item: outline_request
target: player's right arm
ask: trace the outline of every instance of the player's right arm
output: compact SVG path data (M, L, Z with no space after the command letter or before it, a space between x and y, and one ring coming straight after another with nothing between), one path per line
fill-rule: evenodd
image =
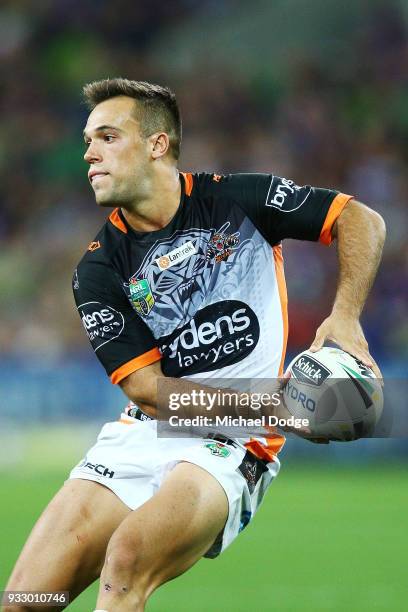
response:
M97 251L87 253L76 270L73 280L73 292L79 315L95 354L106 371L112 383L120 385L126 396L152 416L156 416L158 380L164 377L161 366L161 354L156 340L147 325L132 307L121 284L122 280L107 260L104 259L103 245Z
M86 255L79 265L73 280L73 292L79 315L95 354L105 369L112 383L120 384L132 374L133 385L121 385L128 396L132 401L145 404L155 402L156 377L161 374L161 354L156 340L147 325L132 307L121 284L119 276L109 263L103 260L103 253L97 251Z
M158 380L165 378L161 366L161 354L156 340L147 325L131 305L122 285L122 280L110 264L103 256L103 247L92 253L87 253L78 267L73 279L73 291L79 315L95 354L101 363L113 384L118 384L128 398L152 416L156 416L156 410L158 402ZM166 378L174 387L175 392L182 393L202 388L185 380Z

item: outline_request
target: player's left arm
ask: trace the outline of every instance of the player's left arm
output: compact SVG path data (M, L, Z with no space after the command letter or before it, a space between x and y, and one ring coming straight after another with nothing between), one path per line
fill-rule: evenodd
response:
M320 242L327 245L337 238L339 266L339 276L337 292L332 312L318 329L311 350L315 351L322 347L325 340L333 340L343 349L374 369L377 376L382 376L369 352L359 319L378 267L385 237L385 223L380 215L352 198L352 196L328 189L296 185L292 180L268 174L240 174L227 176L218 181L212 181L212 190L221 189L242 208L266 240L273 246L288 238Z
M310 350L315 351L322 347L326 340L332 341L373 369L376 375L381 378L381 373L370 353L359 319L368 295L375 278L380 261L386 233L384 221L380 215L366 206L352 199L346 205L334 224L331 232L332 236L337 242L337 246L339 269L337 290L331 314L322 323L318 329Z

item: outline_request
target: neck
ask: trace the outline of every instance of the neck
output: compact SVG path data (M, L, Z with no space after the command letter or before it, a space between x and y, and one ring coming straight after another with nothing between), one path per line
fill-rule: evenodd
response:
M145 189L146 195L134 203L122 208L123 215L130 226L137 231L144 232L155 231L163 228L169 223L176 213L180 203L181 189L179 174L176 167L162 169L161 174L152 177Z

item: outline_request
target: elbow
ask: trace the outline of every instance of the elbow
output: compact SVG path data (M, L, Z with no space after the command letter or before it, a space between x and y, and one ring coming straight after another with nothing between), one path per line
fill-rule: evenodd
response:
M157 364L153 364L130 374L119 383L122 390L131 401L139 405L144 404L152 406L155 406L157 401L157 394L158 382L162 375L160 368Z
M147 403L152 404L152 399L150 391L145 387L133 381L131 376L129 376L119 383L122 390L127 397L133 402L138 405Z
M129 375L120 382L119 385L124 393L129 399L135 403L139 403L142 398L141 387L135 384L133 380L131 375Z
M362 203L352 199L345 208L341 215L339 216L337 224L340 232L349 232L353 226L355 227L366 228L372 240L382 247L385 241L386 235L386 226L383 217L377 212Z
M386 225L384 220L382 216L377 212L369 208L370 222L373 232L377 237L382 247L383 243L384 244L386 236Z

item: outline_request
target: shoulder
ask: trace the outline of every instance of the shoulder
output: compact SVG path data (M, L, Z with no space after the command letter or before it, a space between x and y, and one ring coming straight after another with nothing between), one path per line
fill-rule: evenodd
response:
M192 190L192 194L199 193L203 195L207 193L213 195L223 194L234 189L246 189L254 188L258 186L263 188L270 185L273 179L273 175L260 173L236 173L228 174L208 173L204 172L195 174L183 173L191 177Z
M127 238L127 229L123 222L120 218L118 212L116 208L110 215L96 236L89 242L83 255L76 269L86 270L89 267L96 269L110 267L113 260L118 250Z
M192 198L209 198L217 200L228 200L228 202L235 202L240 205L244 205L250 202L255 202L265 201L273 183L274 177L272 174L253 173L240 173L228 174L208 173L205 172L193 174L185 173L188 178L186 181L186 193L188 196L187 187L189 185Z
M127 231L126 226L120 227L121 220L116 209L111 214L96 236L89 243L73 274L72 285L76 299L85 292L106 291L116 292L118 280L115 271L116 267L115 262L117 255L119 255L124 242L128 240Z

